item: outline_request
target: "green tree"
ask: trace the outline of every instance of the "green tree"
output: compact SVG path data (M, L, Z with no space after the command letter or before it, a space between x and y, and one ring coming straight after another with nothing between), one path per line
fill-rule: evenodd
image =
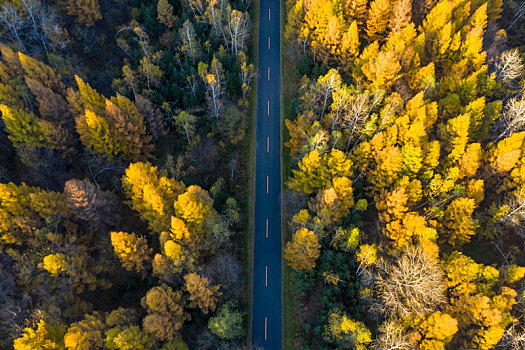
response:
M208 322L208 327L212 333L220 338L225 339L237 339L241 337L245 334L244 322L242 313L235 310L232 303L226 303L220 307L216 315L210 318Z

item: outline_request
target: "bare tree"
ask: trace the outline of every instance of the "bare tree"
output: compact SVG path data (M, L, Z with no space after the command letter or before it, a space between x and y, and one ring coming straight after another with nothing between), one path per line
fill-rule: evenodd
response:
M520 237L525 238L525 228L522 223L525 221L525 194L521 191L516 195L507 197L505 204L508 208L507 212L497 220L496 227L497 229L503 227L509 228L516 231L514 232L520 236Z
M414 348L409 342L407 337L404 333L403 327L401 326L399 322L394 319L389 319L381 324L379 327L379 335L377 339L372 343L372 348L376 350L409 350Z
M525 331L522 326L518 325L518 323L513 323L510 327L506 329L504 334L501 340L495 348L501 348L511 350L520 350L525 349Z
M27 27L27 19L10 3L4 2L0 8L0 23L11 33L12 37L11 39L18 42L24 51L26 51L26 47L22 41L21 37L25 28Z
M406 317L424 316L434 310L445 301L444 291L445 293L444 274L437 260L431 258L421 247L409 247L394 263L383 266L384 274L379 274L377 283L382 301L391 314Z
M496 63L497 74L496 79L500 79L504 82L510 84L515 80L519 78L523 75L524 71L524 66L521 58L518 49L515 48L504 52L497 58Z
M52 48L65 45L65 37L63 29L60 26L58 22L58 17L54 11L48 6L42 4L37 0L23 0L21 3L22 8L25 12L27 16L27 21L31 30L30 36L40 42L47 54L49 46Z
M525 98L523 97L520 99L514 98L510 98L505 106L504 110L502 114L498 120L498 124L497 128L501 130L497 138L498 140L504 137L510 136L513 133L521 131L525 126Z

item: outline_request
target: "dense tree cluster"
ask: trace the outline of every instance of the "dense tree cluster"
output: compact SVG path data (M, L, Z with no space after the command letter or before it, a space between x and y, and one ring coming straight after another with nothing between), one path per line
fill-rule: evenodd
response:
M240 348L247 333L247 279L240 263L245 260L248 196L249 131L251 123L250 88L255 72L251 59L251 17L248 2L231 0L65 0L13 0L0 3L0 274L0 349L199 349Z
M288 218L291 238L284 253L291 268L298 314L296 331L303 335L294 344L315 347L398 349L465 349L522 348L524 327L522 301L524 252L523 248L525 135L524 108L525 74L522 57L522 29L511 29L518 23L522 24L520 2L448 0L428 1L392 0L287 0L285 35L288 57L300 64L287 67L288 80L299 89L289 102L286 143L292 163L285 206L293 209ZM500 15L514 12L514 23Z

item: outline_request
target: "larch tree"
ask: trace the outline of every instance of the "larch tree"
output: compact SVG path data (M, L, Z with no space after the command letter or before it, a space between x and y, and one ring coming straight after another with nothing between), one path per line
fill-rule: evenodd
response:
M41 319L36 325L35 329L28 327L24 329L20 337L14 340L14 344L13 345L15 350L24 350L47 349L65 349L64 344L64 340L63 338L66 330L65 326L60 324L56 325L47 322Z
M314 232L311 231L306 228L302 228L295 232L292 237L291 241L288 242L284 250L284 256L290 266L295 269L307 272L314 268L318 257L320 256L320 249L321 245L319 244L318 239Z
M166 176L158 174L157 168L147 163L139 163L131 163L126 170L122 180L124 190L126 195L131 201L132 208L138 212L142 219L146 220L153 231L159 233L170 230L171 216L175 214L174 208L174 204L178 196L184 192L185 187L182 182L178 182Z
M131 234L124 232L111 232L110 235L113 248L123 267L129 271L134 271L138 273L143 273L146 268L145 263L151 260L150 256L152 251L148 246L145 237L136 235L132 233Z
M392 8L390 0L375 0L371 2L367 17L366 24L366 32L369 43L377 40L381 40L385 38L388 30L388 26L391 20L392 16Z

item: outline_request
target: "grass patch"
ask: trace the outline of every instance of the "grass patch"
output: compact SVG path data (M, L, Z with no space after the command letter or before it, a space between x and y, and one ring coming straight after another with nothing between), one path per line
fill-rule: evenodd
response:
M281 41L280 39L281 47L281 165L282 176L281 193L284 193L286 179L291 175L292 164L288 148L284 147L284 143L290 138L283 120L287 119L296 118L292 113L292 103L300 84L300 80L296 73L295 63L290 60L285 54L285 48L283 36L286 18L284 3L282 3L280 12L281 20ZM299 349L295 341L299 333L299 325L295 317L297 308L294 292L292 274L292 269L286 265L283 259L283 297L282 301L283 307L283 349ZM287 222L288 218L282 214L282 246L291 239L292 232L288 228Z

